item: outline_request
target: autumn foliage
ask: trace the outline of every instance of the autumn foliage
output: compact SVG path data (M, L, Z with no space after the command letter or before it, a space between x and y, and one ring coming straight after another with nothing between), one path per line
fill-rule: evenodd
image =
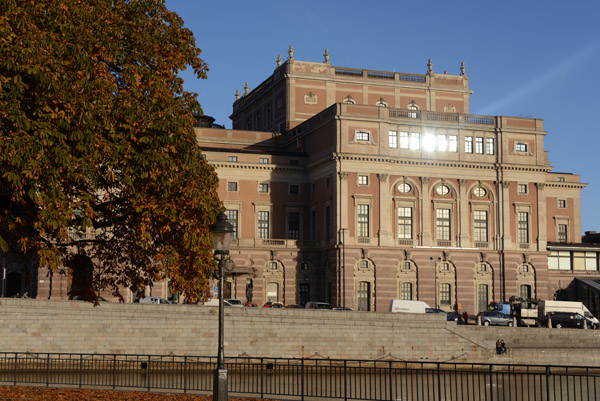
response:
M193 299L204 290L215 267L208 230L222 206L216 194L217 178L213 168L204 161L193 133L193 113L202 113L195 94L184 91L178 72L190 66L198 78L205 78L207 70L191 31L184 28L180 17L167 9L162 0L2 0L0 8L0 250L14 254L30 255L42 269L53 271L72 262L75 254L93 263L93 282L84 295L92 299L100 290L109 289L118 297L122 288L141 290L153 281L168 278L172 288Z

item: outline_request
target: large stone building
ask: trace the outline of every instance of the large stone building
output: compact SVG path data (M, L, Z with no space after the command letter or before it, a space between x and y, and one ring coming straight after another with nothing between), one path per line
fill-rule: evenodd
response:
M574 277L598 278L598 247L591 246L582 251L575 243L581 242L580 193L584 186L577 175L553 172L544 147L545 130L541 119L470 114L470 87L464 63L458 75L435 73L430 59L425 75L334 67L326 50L323 62L296 61L291 45L287 61L279 59L274 73L251 92L247 84L243 95L237 94L232 113L233 129L196 128L196 135L207 161L215 166L220 179L219 193L236 233L231 255L234 262L225 295L259 303L277 301L287 304L303 304L308 301L323 301L360 310L388 311L391 299L418 299L447 310L457 307L472 313L484 309L489 302L507 300L511 295L543 299L568 296Z

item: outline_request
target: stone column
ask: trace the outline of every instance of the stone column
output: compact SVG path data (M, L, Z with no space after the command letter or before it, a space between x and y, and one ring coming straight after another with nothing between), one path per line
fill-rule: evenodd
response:
M425 246L431 246L432 244L431 222L432 212L431 201L429 191L429 177L421 177L421 186L420 190L421 194L421 215L420 213L421 221L421 234L420 245Z
M458 226L458 242L457 246L462 247L472 247L471 240L469 233L470 218L468 197L466 191L466 179L458 179L459 187L459 193L457 201L458 205L459 215L460 222Z
M394 220L391 214L391 200L389 182L389 174L377 174L379 181L379 246L390 246L394 245L393 228L393 224Z
M339 186L340 184L339 193L340 204L339 206L341 210L337 213L339 220L336 227L339 233L339 229L349 229L348 214L349 203L348 192L348 173L342 171L338 173L339 177ZM346 232L345 240L346 244L350 233L354 231L354 230ZM336 232L336 239L338 234Z

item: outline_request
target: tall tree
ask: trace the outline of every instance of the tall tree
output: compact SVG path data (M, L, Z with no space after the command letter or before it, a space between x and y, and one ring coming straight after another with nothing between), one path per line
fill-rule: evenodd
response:
M200 57L192 32L184 28L182 18L166 8L162 0L2 0L0 6L0 245L2 251L35 256L39 267L54 271L84 256L93 264L91 285L83 289L88 300L106 288L121 298L121 288L142 289L154 280L168 278L173 289L193 299L205 289L215 267L212 257L209 228L222 206L216 192L218 180L214 171L203 159L193 133L193 113L202 113L195 94L186 92L178 72L190 66L198 78L206 78L207 66Z

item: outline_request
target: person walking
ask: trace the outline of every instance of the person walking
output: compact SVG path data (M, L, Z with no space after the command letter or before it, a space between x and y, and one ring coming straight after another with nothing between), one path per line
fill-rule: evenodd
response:
M468 318L469 316L466 310L465 312L464 310L463 317L464 324L468 324Z

